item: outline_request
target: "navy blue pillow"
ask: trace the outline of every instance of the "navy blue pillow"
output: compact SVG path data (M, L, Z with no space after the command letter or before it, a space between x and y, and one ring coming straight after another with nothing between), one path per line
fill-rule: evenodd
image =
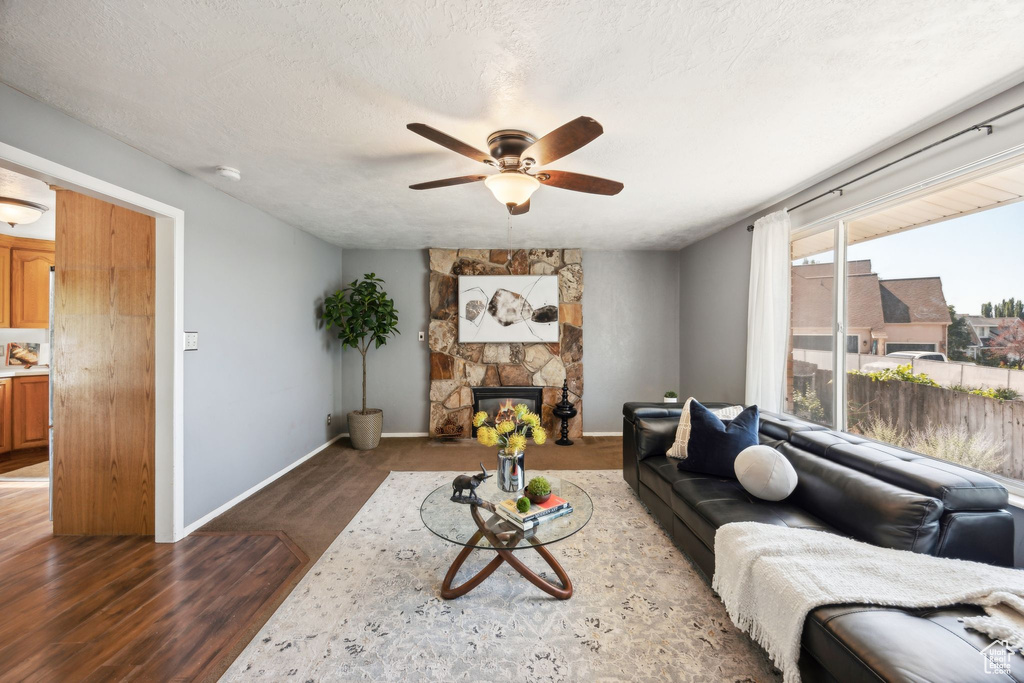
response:
M691 426L689 440L687 444L687 457L679 461L677 466L680 470L698 472L735 479L734 462L739 453L748 447L758 444L759 411L757 405L748 407L726 425L721 419L694 399L690 404Z

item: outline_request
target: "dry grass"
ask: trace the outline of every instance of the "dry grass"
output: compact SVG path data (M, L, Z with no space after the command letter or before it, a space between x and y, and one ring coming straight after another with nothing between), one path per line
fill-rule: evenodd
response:
M871 417L860 425L860 431L868 438L887 443L953 463L988 472L995 472L1004 462L1006 458L999 443L990 434L979 432L971 432L963 425L948 425L931 426L926 430L915 432L903 430L893 422L876 417Z

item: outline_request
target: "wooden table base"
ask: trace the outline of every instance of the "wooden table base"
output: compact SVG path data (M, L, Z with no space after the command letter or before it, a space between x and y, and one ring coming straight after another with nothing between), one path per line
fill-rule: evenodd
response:
M546 548L529 539L534 551L540 555L556 574L561 584L561 587L541 577L532 570L515 555L513 550L522 538L522 532L515 532L508 541L504 542L495 534L487 528L478 511L477 506L472 505L471 513L479 529L471 538L467 546L462 549L450 567L442 583L441 598L448 600L457 598L468 593L478 586L502 564L506 562L521 575L534 585L555 598L562 600L568 600L573 594L573 584L564 570ZM457 587L453 587L452 584L460 568L472 552L477 549L475 545L483 537L489 541L497 556L475 575Z

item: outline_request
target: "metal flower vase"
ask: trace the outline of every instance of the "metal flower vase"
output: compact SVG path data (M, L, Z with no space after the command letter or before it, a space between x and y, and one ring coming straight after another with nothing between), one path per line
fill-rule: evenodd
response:
M497 484L500 490L510 493L522 490L525 486L524 451L509 453L502 449L498 453Z

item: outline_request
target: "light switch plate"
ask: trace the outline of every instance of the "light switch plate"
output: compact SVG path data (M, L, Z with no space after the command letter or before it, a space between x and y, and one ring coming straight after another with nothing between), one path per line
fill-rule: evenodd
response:
M185 332L184 337L184 350L198 350L198 332Z

